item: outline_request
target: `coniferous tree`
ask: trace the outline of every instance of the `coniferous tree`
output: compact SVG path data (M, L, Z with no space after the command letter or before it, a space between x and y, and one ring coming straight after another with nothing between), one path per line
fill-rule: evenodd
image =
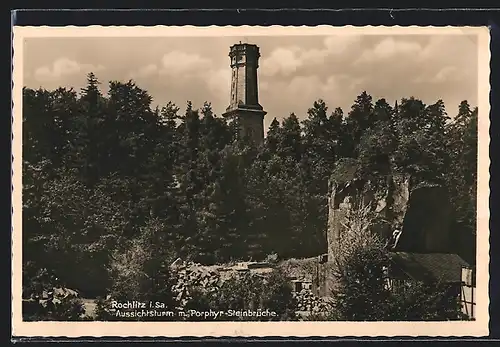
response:
M281 130L279 136L279 143L278 147L277 152L282 158L289 158L295 161L300 161L302 154L302 146L301 129L300 124L296 115L293 113L288 117L283 120Z
M276 118L274 118L270 125L269 129L268 130L265 142L267 151L271 154L276 154L279 143L280 131L280 125Z
M97 182L101 174L102 168L99 167L99 163L102 162L102 157L105 152L103 146L100 146L100 140L106 130L102 128L102 122L105 114L106 102L99 88L100 83L93 73L89 73L87 77L87 86L81 90L82 94L80 99L81 109L80 115L74 124L74 128L73 132L76 135L74 139L75 157L77 167L81 170L83 176L89 186L91 186Z
M316 100L302 122L293 113L280 123L275 118L271 123L263 146L256 146L244 138L238 138L237 123L218 117L207 101L198 112L189 101L184 115L172 103L153 109L151 96L132 82L110 82L106 96L101 93L96 75L89 74L86 86L80 95L63 87L52 91L23 88L23 221L24 265L39 272L46 269L59 277L59 284L75 287L87 296L126 289L127 276L116 277L109 271L119 255L127 255L130 267L140 279L149 278L142 286L128 289L144 291L143 295L171 295L158 289L167 282L165 266L175 257L207 263L219 263L233 260L264 259L267 254L276 253L282 258L314 256L325 252L327 211L328 179L343 158L353 158L358 166L357 176L374 182L394 173L409 173L415 183L428 182L444 185L448 188L454 209L454 226L457 252L474 263L475 215L477 175L477 108L472 108L465 100L459 107L458 114L450 123L442 101L427 105L415 98L403 99L391 108L383 98L375 102L366 91L358 96L347 117L339 107L329 114L325 101ZM163 261L154 262L153 252L158 252ZM116 280L122 288L113 288L111 283Z
M447 124L447 138L450 157L450 169L447 178L447 186L450 193L451 201L454 208L453 228L457 231L455 239L457 243L456 248L458 253L462 255L470 264L475 264L476 259L476 212L477 190L477 172L478 108L471 109L467 101L462 101L459 107L458 114L451 123Z
M373 114L373 108L372 97L364 91L356 99L354 104L353 104L346 120L345 129L346 133L350 138L350 146L346 146L347 155L357 157L358 153L357 147L365 130L369 128L373 123L374 119Z

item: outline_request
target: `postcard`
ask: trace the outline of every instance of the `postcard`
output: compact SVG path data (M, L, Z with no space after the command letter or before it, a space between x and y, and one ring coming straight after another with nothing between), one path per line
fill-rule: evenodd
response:
M283 26L21 27L13 27L12 330L15 337L44 336L48 337L115 336L215 337L488 336L489 198L489 31L487 27L287 27Z

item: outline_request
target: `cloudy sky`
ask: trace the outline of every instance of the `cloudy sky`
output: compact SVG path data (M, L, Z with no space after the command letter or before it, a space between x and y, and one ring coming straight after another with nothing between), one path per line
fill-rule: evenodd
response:
M164 105L170 100L185 110L186 101L190 99L197 108L205 101L211 102L215 112L220 115L229 104L230 88L229 46L240 41L257 44L261 50L259 74L260 103L268 113L265 122L266 129L274 117L280 119L293 112L302 119L314 101L323 98L331 110L340 106L347 112L358 94L365 90L376 99L383 97L392 103L398 98L414 96L429 104L443 98L449 115L454 115L461 100L467 99L473 106L477 105L477 37L462 35L403 35L383 36L365 35L360 36L203 37L65 38L27 38L24 42L24 83L27 87L52 89L62 86L80 88L84 86L86 73L93 71L104 85L110 80L133 80L152 95L154 104Z

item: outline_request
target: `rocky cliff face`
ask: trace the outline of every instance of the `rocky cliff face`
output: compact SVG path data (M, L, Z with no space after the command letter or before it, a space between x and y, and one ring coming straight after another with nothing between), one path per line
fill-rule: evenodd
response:
M330 180L328 202L329 208L327 238L329 262L335 258L335 250L338 244L341 233L345 232L346 217L354 209L358 209L363 206L369 209L375 217L372 222L371 229L393 245L393 250L422 253L440 252L445 253L451 251L451 245L449 231L451 212L451 206L444 188L439 186L429 185L411 186L409 176L394 175L388 176L384 184L376 184L372 182L348 177L341 180L335 178Z
M395 251L399 251L421 253L453 253L450 231L452 212L452 208L447 193L446 189L440 186L421 186L412 189L406 213L404 218L401 235L394 249Z

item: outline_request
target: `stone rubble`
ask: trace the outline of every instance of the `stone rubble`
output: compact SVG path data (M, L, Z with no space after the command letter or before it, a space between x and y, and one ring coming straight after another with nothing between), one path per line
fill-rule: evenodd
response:
M311 290L307 289L303 289L298 292L294 292L294 296L297 301L297 311L304 311L316 313L323 313L328 311L328 305L326 301L319 297L315 295Z

